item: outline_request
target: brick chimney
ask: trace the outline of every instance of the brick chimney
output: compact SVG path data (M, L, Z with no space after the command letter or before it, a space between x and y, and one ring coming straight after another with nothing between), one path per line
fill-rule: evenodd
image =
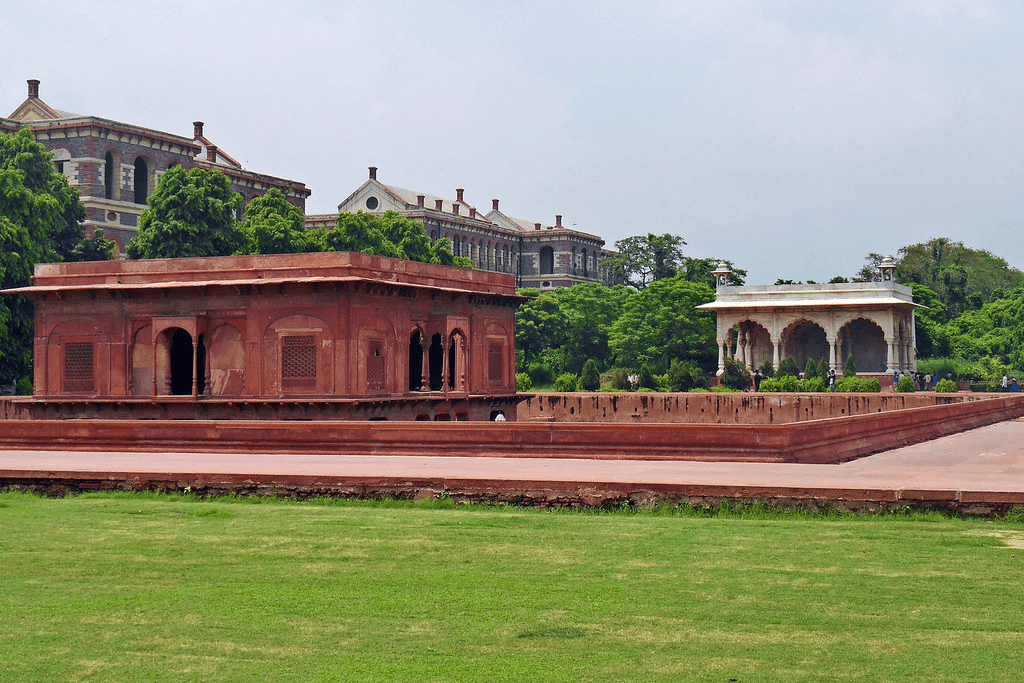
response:
M420 194L418 195L417 196L417 205L420 207L424 207L425 197L424 195Z
M462 188L458 188L456 189L457 197L457 201L461 203L464 201L463 197L464 193L464 189Z
M207 160L212 163L216 163L217 159L217 153L218 149L216 145L207 145Z
M39 89L40 79L27 79L28 89L28 99L38 99L39 95Z
M476 216L476 209L472 207L470 208L469 217L471 218L475 218Z
M562 227L562 215L557 215L555 216L556 220L555 227L560 228Z
M451 206L453 206L453 214L458 215L460 214L460 204L456 203L455 203Z
M499 204L499 200L497 199L492 199L492 210L494 211L498 211Z
M539 222L535 222L534 226L535 230L540 230L541 228L541 223Z
M435 209L439 211L443 210L443 199L436 199L435 202Z
M203 133L204 121L193 121L194 131L194 139L198 139L203 137Z
M377 169L378 168L374 166L370 166L369 168L368 166L369 174L369 179L374 180L376 180Z

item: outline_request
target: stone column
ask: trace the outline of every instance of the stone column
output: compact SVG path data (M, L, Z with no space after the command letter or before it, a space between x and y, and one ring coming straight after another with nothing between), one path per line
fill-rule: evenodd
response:
M449 339L445 337L442 337L442 344L441 344L443 352L442 361L442 375L441 392L448 392L450 389L448 376L449 374L449 359L450 355L449 350Z
M211 371L210 352L210 348L204 345L204 388L201 395L208 396L211 392Z
M420 336L421 344L422 359L421 370L421 381L420 390L423 392L429 392L429 344L426 343L426 335L422 332Z
M781 349L782 343L780 338L773 343L773 363L775 370L779 370L778 369L781 362Z
M154 330L153 334L152 347L152 389L151 396L158 396L158 382L157 373L158 369L157 358L158 338Z
M740 330L739 336L737 354L741 363L746 367L750 367L747 356L747 334Z
M724 371L725 367L724 361L726 356L726 349L727 341L719 338L718 343L718 349L719 353L718 364L718 370L717 375L721 375Z
M829 366L831 370L838 371L837 362L837 349L838 339L834 337L829 339L828 338L829 350Z
M191 345L192 355L192 360L193 378L191 394L193 398L198 397L198 346L196 338L193 338Z
M887 368L886 370L887 374L894 374L898 368L896 366L896 361L895 357L896 353L896 348L895 339L892 337L886 337L885 340L887 347Z

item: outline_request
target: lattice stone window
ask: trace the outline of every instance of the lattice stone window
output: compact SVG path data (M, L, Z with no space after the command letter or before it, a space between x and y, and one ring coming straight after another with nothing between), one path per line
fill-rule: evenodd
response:
M382 341L370 341L369 355L367 361L367 384L368 390L375 391L383 391L385 384L385 370L386 366Z
M302 386L315 385L317 374L315 336L311 335L297 335L281 337L281 364L282 380L285 386Z
M504 369L504 358L503 345L498 343L491 343L489 346L488 361L488 378L491 383L499 383L503 381Z
M69 342L64 345L64 391L92 391L94 387L94 346L92 342Z

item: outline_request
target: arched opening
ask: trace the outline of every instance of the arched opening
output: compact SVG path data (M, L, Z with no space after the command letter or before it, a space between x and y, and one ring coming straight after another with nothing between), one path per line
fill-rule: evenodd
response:
M431 343L428 354L429 370L429 387L431 391L440 391L443 384L443 373L444 351L442 343L442 338L439 333L435 333L432 337Z
M582 272L583 276L588 276L589 272L588 257L588 253L586 249L582 249Z
M799 370L803 370L809 358L813 358L817 364L823 360L828 361L829 353L826 333L820 326L805 319L791 326L785 346L786 354L793 357Z
M573 246L571 252L571 261L573 274L576 274L577 270L578 270L577 265L578 264L577 251L575 246Z
M114 192L115 171L113 153L107 152L104 157L104 195L106 199L115 199Z
M545 246L540 249L539 255L540 257L540 274L543 275L553 274L554 262L553 248L549 246Z
M141 204L145 204L148 198L149 182L148 165L143 157L139 157L135 160L134 169L134 203Z
M743 361L750 369L756 369L765 363L765 361L773 362L773 355L774 351L769 332L761 324L748 320L739 324L739 337L737 341L736 357Z
M846 358L852 355L858 373L884 373L887 368L887 346L882 328L872 321L863 318L859 318L852 321L842 328L841 335L842 364L846 364Z
M186 331L180 328L176 328L171 336L171 342L169 350L170 382L170 394L175 395L191 395L193 382L193 341L191 335Z
M423 369L423 355L422 336L420 330L414 330L410 336L409 349L409 391L418 391L421 389Z
M507 273L511 272L511 263L509 257L509 249L508 245L503 245L503 264L504 266L503 271Z
M456 367L457 343L454 335L449 339L448 352L448 386L450 390L457 390L458 386L456 380Z

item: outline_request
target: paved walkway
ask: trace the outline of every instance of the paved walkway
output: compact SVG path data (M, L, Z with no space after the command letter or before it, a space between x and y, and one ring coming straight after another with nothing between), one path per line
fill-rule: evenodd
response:
M837 465L819 465L776 463L723 463L501 458L262 454L215 454L42 451L0 451L0 477L10 482L12 476L61 477L107 473L176 476L184 482L197 475L229 475L235 481L248 475L277 479L318 477L338 481L367 479L427 482L489 482L504 488L556 482L567 489L584 485L652 485L661 490L672 486L788 489L810 492L823 489L932 490L955 492L995 492L1011 495L1003 500L1024 500L1024 420L1009 421Z

